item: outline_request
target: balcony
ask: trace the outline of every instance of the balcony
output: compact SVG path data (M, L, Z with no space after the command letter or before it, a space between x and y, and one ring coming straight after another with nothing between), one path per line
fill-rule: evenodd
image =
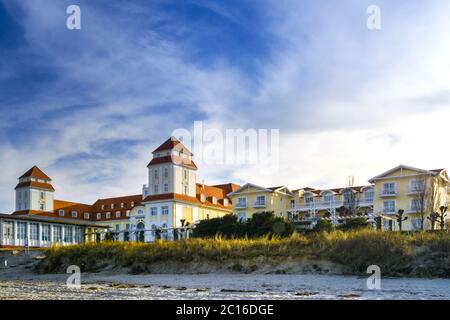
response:
M237 209L246 209L247 207L247 203L241 202L239 204L239 202L235 204L234 203L234 208Z
M262 208L266 207L266 202L264 201L257 201L253 204L253 208Z
M397 209L396 207L394 208L382 208L381 210L381 214L385 214L390 215L395 214L397 213Z
M379 196L382 197L393 197L397 196L397 190L393 189L395 190L389 189L382 189L380 192Z

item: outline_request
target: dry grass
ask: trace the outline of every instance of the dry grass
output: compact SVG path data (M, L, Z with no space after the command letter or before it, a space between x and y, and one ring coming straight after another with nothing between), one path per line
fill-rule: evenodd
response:
M114 242L90 243L67 247L52 247L46 253L47 258L39 265L38 270L42 272L50 272L61 271L71 264L79 265L84 271L98 271L107 266L126 267L138 271L145 271L145 268L136 268L136 266L144 266L156 263L168 263L172 262L185 263L193 262L220 263L234 259L249 259L262 256L267 257L306 257L331 261L347 266L356 274L364 273L369 265L379 265L386 275L400 275L441 276L450 277L450 235L446 232L405 234L390 232L379 232L371 230L361 230L350 232L334 231L330 233L318 233L305 236L295 234L288 238L228 239L224 239L218 236L213 239L193 239L170 242L158 241L154 243Z

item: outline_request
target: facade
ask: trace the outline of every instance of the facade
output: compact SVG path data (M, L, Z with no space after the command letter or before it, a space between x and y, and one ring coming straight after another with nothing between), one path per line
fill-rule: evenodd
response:
M252 217L254 213L263 212L272 212L277 216L288 219L289 207L294 197L294 193L284 186L272 187L267 187L269 188L259 186L249 183L248 183L235 191L228 194L231 198L233 203L233 212L237 215L239 220L242 221Z
M148 183L143 186L142 194L130 195L111 198L99 199L92 204L85 204L55 199L55 190L52 185L52 179L35 166L20 177L16 189L16 210L10 215L4 215L2 231L7 237L2 239L0 245L17 246L48 246L55 243L70 244L86 241L98 241L108 237L121 241L141 241L150 242L159 239L178 239L189 236L192 229L200 220L223 216L232 212L232 203L227 194L236 190L241 186L230 183L212 186L197 183L197 168L193 160L193 155L177 138L171 137L152 152L153 156L148 165ZM59 225L63 229L61 237ZM71 229L74 237L69 237Z
M192 230L199 221L223 216L230 213L236 214L240 221L245 221L258 212L272 212L278 216L294 222L297 226L311 228L320 220L330 220L335 226L352 217L364 217L382 230L400 230L395 216L401 208L404 212L403 230L432 229L431 222L427 218L433 212L438 212L440 207L450 204L450 183L446 169L426 170L400 165L369 180L370 184L356 187L352 186L320 190L307 187L291 191L285 186L263 187L248 183L243 186L231 183L216 185L206 185L197 181L197 167L193 160L193 155L177 138L171 137L153 151L148 167L147 183L143 185L141 194L98 199L92 204L84 204L56 199L52 179L41 170L35 166L19 177L15 190L16 196L16 210L11 214L0 214L0 246L17 246L44 247L57 243L62 245L102 240L108 237L120 241L136 241L151 242L159 239L172 240L189 237ZM447 225L450 220L450 212L447 218Z
M374 188L370 185L365 186L351 187L344 187L320 190L307 187L294 191L295 196L288 209L290 220L304 226L313 227L319 219L330 220L335 226L349 218L357 216L366 216L370 221L374 221L373 210Z
M448 194L449 180L446 169L426 170L401 165L370 179L370 182L374 184L375 192L374 211L376 215L382 217L382 228L385 230L398 230L399 226L395 218L396 213L400 210L404 210L405 215L408 219L402 223L402 230L421 230L423 224L423 230L431 229L431 222L427 217L433 212L439 212L439 208L448 204L449 200Z
M264 211L271 211L290 220L300 227L312 228L320 220L330 220L335 227L347 219L357 217L364 217L376 227L383 230L399 230L399 226L396 220L396 215L400 209L404 210L404 215L407 219L402 224L402 230L408 231L421 230L422 220L424 230L432 229L431 222L428 218L432 212L438 212L441 206L450 206L450 184L446 169L426 170L400 165L369 180L370 184L363 186L351 186L327 189L317 189L307 187L291 191L285 187L267 188L248 183L235 192L229 194L233 202L233 213L242 219L251 218L254 213ZM446 218L447 227L450 227L450 212Z

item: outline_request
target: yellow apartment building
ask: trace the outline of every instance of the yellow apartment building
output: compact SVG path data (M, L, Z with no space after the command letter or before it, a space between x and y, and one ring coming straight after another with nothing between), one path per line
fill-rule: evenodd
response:
M403 165L400 165L369 180L374 186L375 191L374 206L375 215L382 217L382 228L385 230L398 230L399 226L395 218L395 216L400 209L404 210L404 216L409 218L402 223L402 230L421 230L423 225L423 229L427 230L431 228L431 222L427 218L433 212L438 212L440 206L448 204L449 200L448 195L449 181L447 170L443 169L427 170L412 167Z
M248 183L235 191L228 194L232 201L233 205L233 213L235 213L240 221L244 221L249 218L250 218L256 213L273 211L276 216L283 217L288 219L288 210L292 201L294 198L294 193L284 186L272 187L267 188Z

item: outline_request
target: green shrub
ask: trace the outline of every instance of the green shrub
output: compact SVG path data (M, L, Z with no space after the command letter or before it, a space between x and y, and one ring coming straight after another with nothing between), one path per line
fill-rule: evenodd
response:
M371 227L371 225L367 220L366 218L362 217L358 217L356 218L346 219L344 222L337 227L338 230L347 231L362 229Z
M333 231L334 228L330 220L318 220L316 224L312 230L314 231L312 232L329 232Z

